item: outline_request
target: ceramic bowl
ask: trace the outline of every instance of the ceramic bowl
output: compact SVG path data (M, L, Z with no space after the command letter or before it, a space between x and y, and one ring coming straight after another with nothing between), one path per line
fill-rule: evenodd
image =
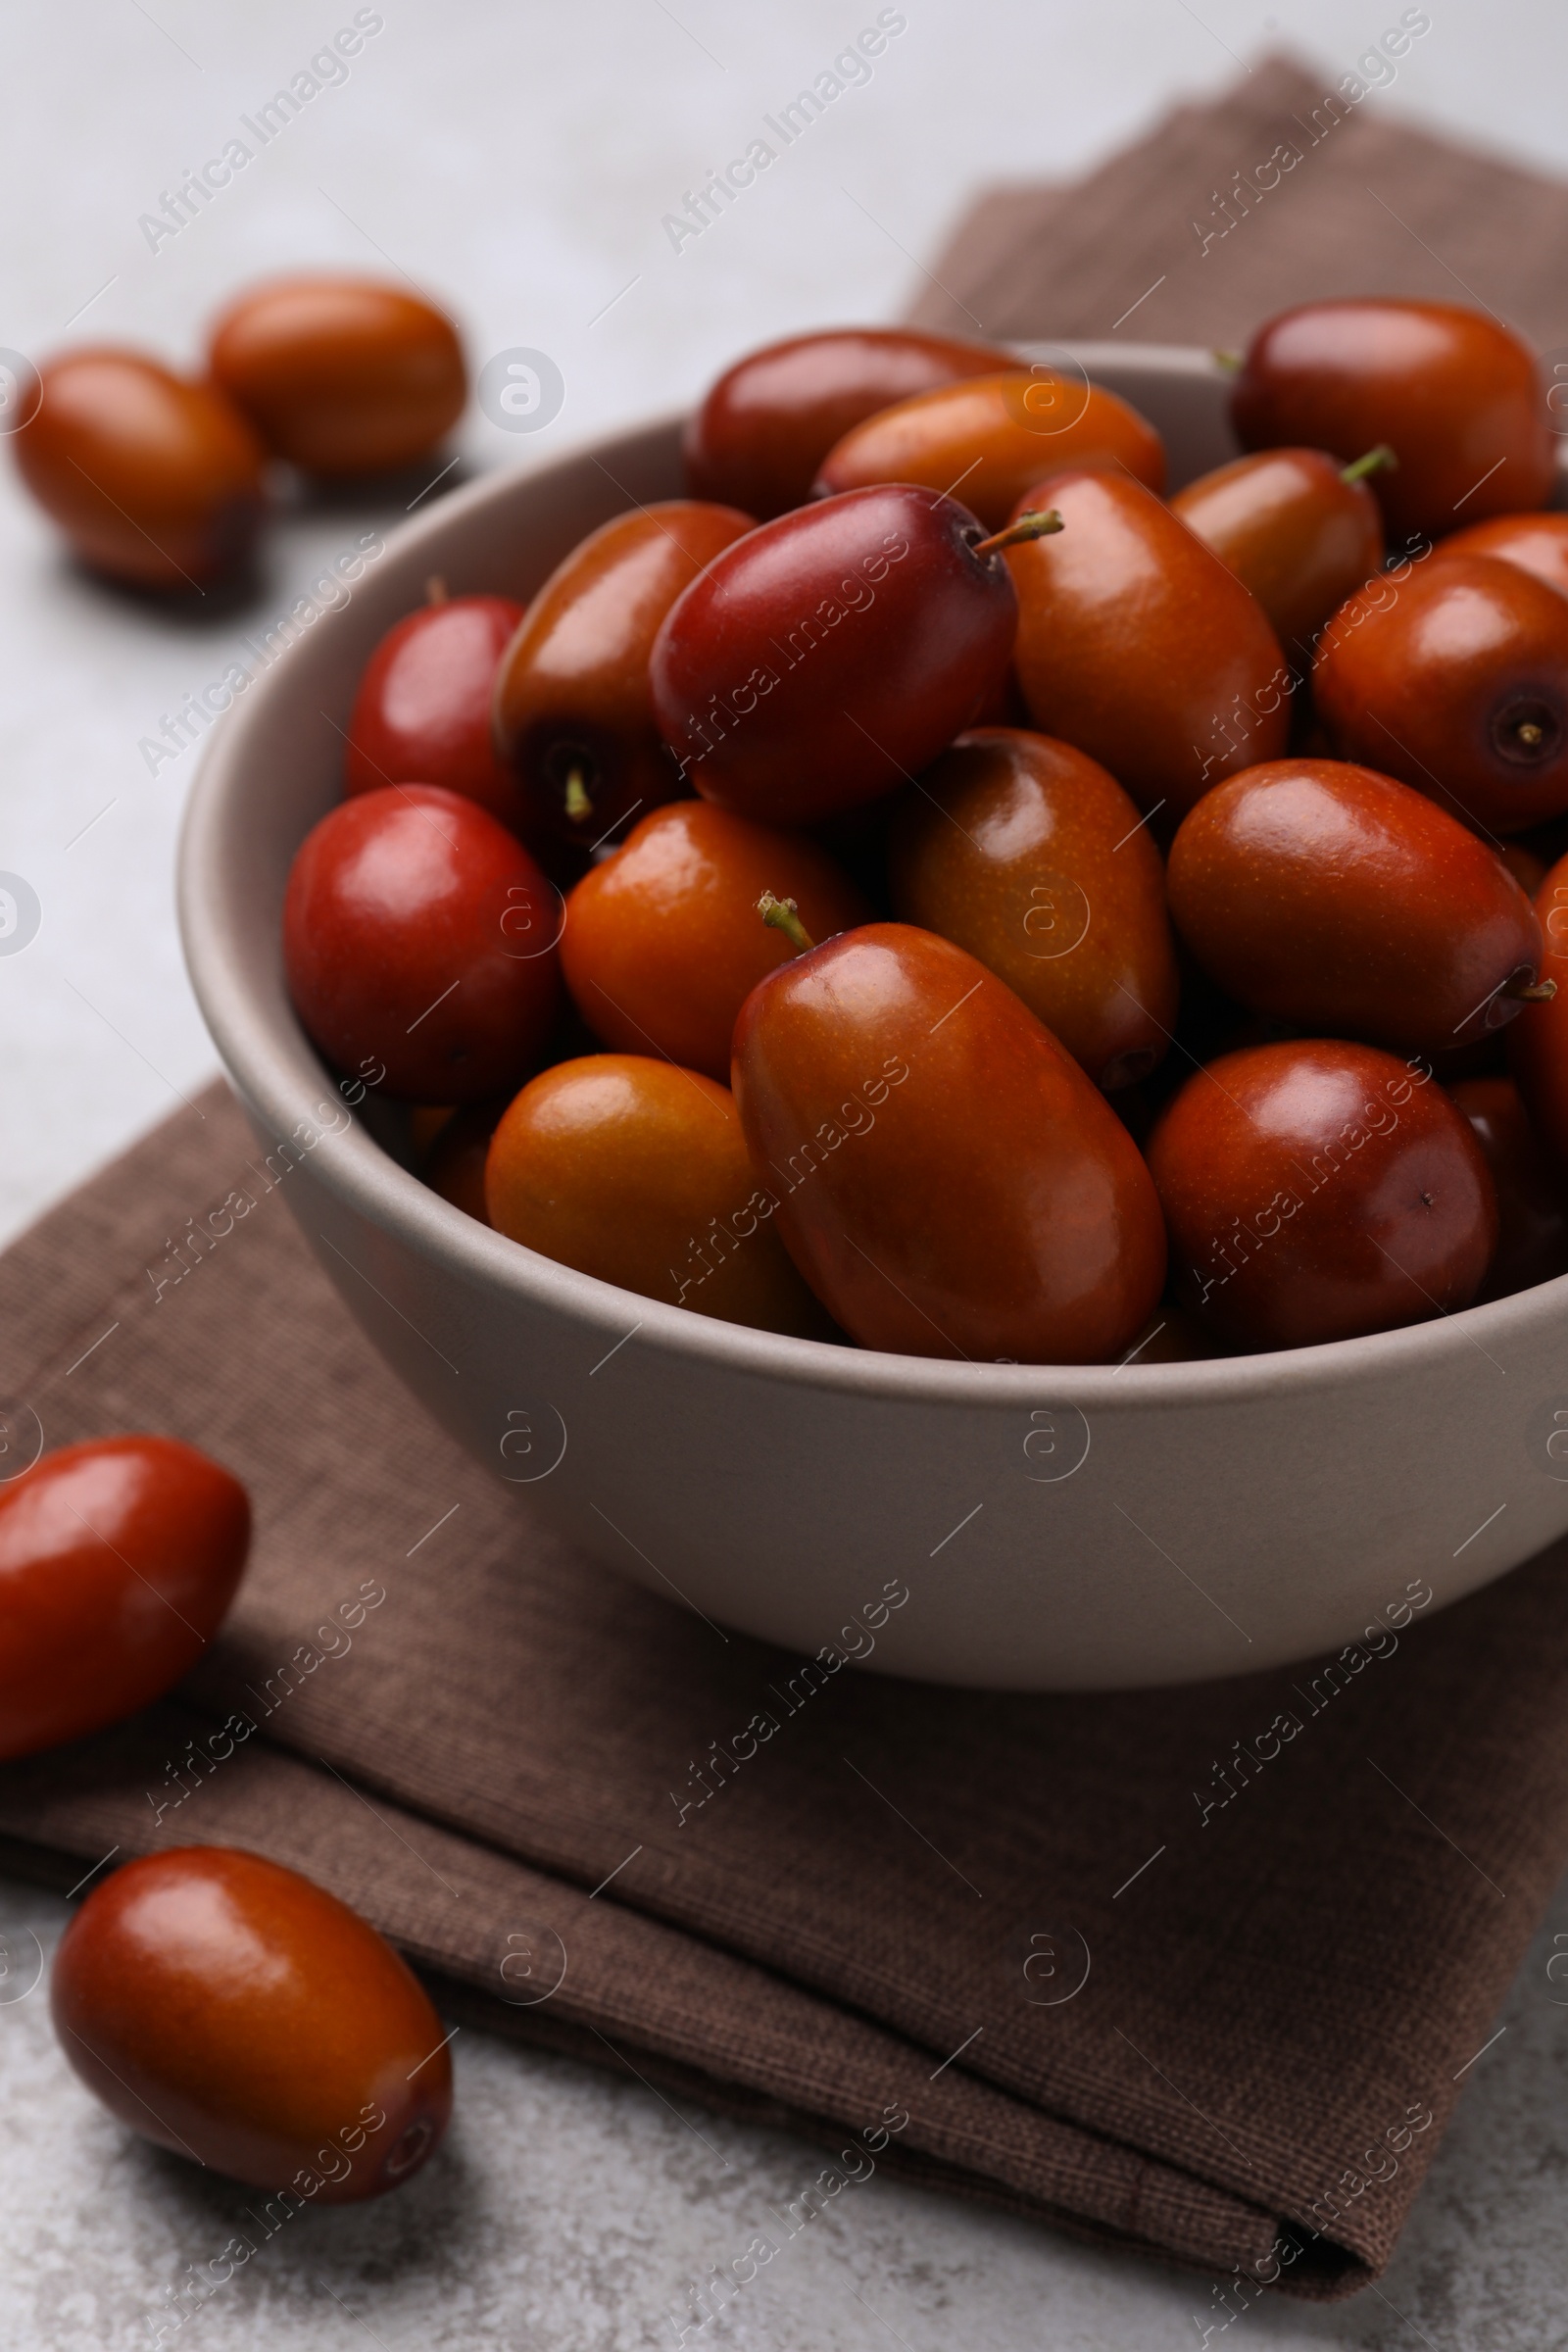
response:
M743 1330L629 1294L535 1255L463 1215L399 1164L395 1122L352 1104L302 1033L284 991L278 919L290 859L308 828L339 798L342 739L360 668L377 639L440 572L453 590L529 595L584 532L637 502L682 494L676 417L464 488L395 534L338 606L303 621L210 740L182 837L179 900L186 956L207 1022L263 1147L290 1160L284 1196L349 1309L421 1404L536 1513L598 1559L712 1621L811 1654L831 1642L878 1670L946 1683L1037 1690L1123 1689L1248 1673L1342 1646L1410 1606L1434 1607L1483 1585L1568 1530L1568 1279L1408 1330L1300 1350L1188 1364L1054 1370L914 1359ZM1083 367L1144 410L1166 436L1173 487L1232 455L1223 378L1206 354L1163 347L1076 346Z

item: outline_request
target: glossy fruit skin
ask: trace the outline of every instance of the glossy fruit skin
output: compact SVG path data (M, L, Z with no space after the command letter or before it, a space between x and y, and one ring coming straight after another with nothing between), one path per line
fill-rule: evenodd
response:
M1441 556L1482 555L1512 563L1568 596L1568 513L1549 511L1495 516L1453 532L1441 541Z
M733 508L671 500L616 517L590 535L564 560L537 594L504 654L494 678L493 730L498 759L518 780L524 836L589 846L648 809L673 800L682 790L679 771L656 724L649 675L651 648L672 605L714 558L753 528L752 516ZM565 808L566 773L574 764L581 769L592 808L576 819Z
M1244 1350L1309 1346L1410 1325L1471 1304L1487 1272L1497 1236L1497 1202L1486 1160L1468 1123L1421 1062L1404 1062L1371 1046L1310 1040L1254 1047L1222 1056L1195 1074L1167 1107L1149 1140L1148 1158L1169 1228L1174 1294L1227 1348Z
M351 796L399 783L432 783L474 801L512 830L518 827L524 810L515 779L496 759L490 730L493 691L500 659L523 618L523 608L509 598L477 594L434 601L394 624L373 651L363 673L350 719L344 766L344 791Z
M972 554L982 529L966 507L906 485L889 485L829 499L766 523L719 557L671 609L653 647L650 673L657 723L698 792L723 808L774 824L806 824L876 798L923 767L966 722L1005 666L1016 627L1017 602L1003 558Z
M731 1092L698 1073L647 1056L608 1053L560 1063L538 1075L511 1103L496 1129L486 1165L485 1190L489 1220L496 1230L543 1255L620 1288L717 1319L802 1337L828 1337L832 1326L792 1264L768 1219L772 1213L750 1161Z
M356 276L305 275L274 280L239 298L220 317L210 342L213 377L248 416L270 450L309 473L337 477L368 476L409 466L430 454L462 413L466 397L466 373L458 333L442 312L399 286Z
M579 881L569 895L562 950L563 974L582 1017L607 1046L626 1053L653 1052L728 1086L734 1021L753 986L796 952L781 932L762 923L757 906L764 890L795 902L806 931L818 942L871 918L861 894L823 850L808 841L697 800L674 803L640 820L621 849Z
M1509 1066L1538 1134L1560 1171L1568 1177L1568 859L1566 856L1547 873L1535 902L1546 945L1543 975L1557 981L1556 995L1550 1001L1527 1005L1507 1035Z
M1014 368L924 393L882 412L847 433L824 460L815 488L823 495L888 482L917 483L933 494L956 491L992 532L1005 524L1023 494L1046 473L1068 468L1125 469L1156 494L1165 486L1165 460L1160 435L1128 403L1101 387L1072 385L1052 371Z
M1133 1341L1161 1293L1165 1241L1149 1173L1124 1126L1069 1054L1004 983L954 944L905 924L874 924L823 945L770 975L749 998L735 1029L735 1090L754 1164L773 1190L778 1226L798 1265L838 1321L861 1346L921 1356L1065 1363L1108 1361Z
M1401 582L1380 580L1348 602L1324 629L1312 685L1317 712L1342 758L1379 767L1436 798L1473 826L1505 835L1568 809L1568 600L1517 565L1488 556L1447 556L1442 551ZM1541 742L1529 747L1515 732L1521 722L1541 727Z
M1420 532L1434 537L1491 515L1544 506L1553 481L1554 444L1535 359L1520 339L1480 311L1450 305L1371 297L1307 304L1280 314L1254 333L1232 391L1231 419L1246 450L1307 443L1349 462L1381 442L1394 447L1399 466L1373 476L1373 488L1395 541Z
M228 1847L190 1845L131 1860L95 1887L67 1927L53 1965L50 2006L64 2052L78 2077L119 2121L156 2143L255 2187L331 2205L362 2201L400 2185L435 2152L450 2120L453 2075L441 2024L424 1990L399 1955L368 1922L314 1882L259 1855Z
M174 1439L131 1434L54 1449L0 1491L0 1761L53 1747L122 1720L163 1694L193 1667L217 1633L243 1574L250 1539L250 1507L244 1487L210 1457Z
M1074 745L1106 767L1144 811L1164 803L1166 822L1186 812L1204 791L1250 764L1284 753L1289 729L1288 670L1278 642L1259 605L1229 569L1151 491L1124 476L1080 469L1040 483L1018 505L1056 507L1064 520L1062 532L1007 552L1020 605L1014 665L1036 728Z
M1490 847L1423 795L1368 768L1322 760L1289 759L1252 767L1208 793L1185 818L1172 844L1168 871L1170 912L1189 947L1222 989L1256 1012L1317 1034L1347 1035L1408 1051L1446 1053L1505 1024L1524 1009L1516 998L1497 994L1507 982L1534 983L1544 956L1541 929L1529 899Z
M546 1042L559 1001L560 898L521 844L475 803L435 786L404 785L363 794L333 808L306 837L291 867L283 913L284 959L291 996L305 1029L330 1063L353 1070L368 1057L383 1063L385 1094L421 1102L466 1103L518 1083Z
M1514 1080L1500 1075L1464 1079L1449 1089L1452 1100L1470 1123L1488 1162L1496 1193L1499 1217L1499 1241L1477 1301L1482 1304L1568 1273L1568 1182L1551 1161L1534 1128Z
M687 424L682 451L693 496L741 508L760 519L769 519L807 502L822 462L845 433L877 411L949 382L1007 368L1010 355L992 347L906 330L862 328L810 333L775 343L745 356L718 378Z
M1366 480L1345 481L1339 462L1314 448L1286 448L1247 456L1199 478L1170 498L1170 508L1254 595L1286 650L1305 654L1318 627L1383 564L1384 544L1381 513Z
M901 809L890 848L893 902L899 919L950 939L1004 981L1102 1090L1112 1091L1146 1076L1164 1055L1177 1018L1179 987L1165 901L1163 863L1132 803L1107 771L1072 746L1023 729L997 727L967 731L926 770Z
M178 376L147 356L113 347L91 347L64 354L39 369L39 404L11 441L24 483L90 567L120 581L156 590L202 588L237 570L250 552L266 510L263 448L243 415L217 388Z

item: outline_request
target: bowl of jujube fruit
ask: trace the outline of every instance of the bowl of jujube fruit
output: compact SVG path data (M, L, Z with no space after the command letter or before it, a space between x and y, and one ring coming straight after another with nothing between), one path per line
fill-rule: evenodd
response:
M319 1260L370 1339L425 1407L558 1534L707 1620L840 1666L874 1620L873 1671L1016 1690L1115 1689L1242 1674L1354 1642L1374 1613L1457 1598L1568 1531L1568 527L1538 363L1490 314L1366 298L1306 306L1262 323L1243 353L1098 345L998 348L873 328L806 335L742 356L694 410L462 489L391 539L383 559L247 695L209 747L182 844L181 919L195 987L233 1082Z

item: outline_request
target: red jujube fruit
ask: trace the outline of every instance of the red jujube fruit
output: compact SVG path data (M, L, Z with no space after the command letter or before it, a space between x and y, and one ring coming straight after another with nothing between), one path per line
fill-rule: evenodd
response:
M1452 1100L1470 1123L1489 1164L1497 1198L1500 1236L1478 1299L1478 1303L1506 1297L1568 1272L1568 1177L1554 1164L1534 1128L1514 1080L1495 1074L1461 1080L1450 1089Z
M1557 981L1556 995L1548 1002L1529 1004L1507 1033L1509 1063L1534 1125L1559 1170L1568 1175L1568 859L1566 856L1549 871L1537 896L1536 906L1545 939L1544 975Z
M1170 907L1180 933L1205 969L1239 1004L1308 1032L1352 1035L1394 1047L1439 1053L1471 1043L1521 1013L1520 991L1536 982L1544 952L1541 929L1527 896L1489 846L1417 791L1362 766L1297 758L1258 765L1208 792L1184 820L1171 846L1168 875Z
M24 1475L0 1489L0 1761L57 1745L122 1720L163 1694L196 1664L221 1624L245 1567L250 1536L250 1505L243 1486L198 1449L164 1436L128 1435L69 1446L47 1454Z
M1160 1293L1166 1253L1152 1183L1129 1134L1076 1062L1004 984L951 943L905 924L873 924L817 947L767 977L749 998L735 1029L734 1089L758 1179L773 1195L778 1231L818 1298L861 1346L925 1356L1069 1363L1099 1362L1118 1354L1140 1330Z
M379 1060L387 1094L425 1103L466 1104L519 1081L544 1047L559 1001L560 897L519 842L477 804L440 788L407 784L364 794L333 808L308 835L293 862L284 903L282 947L290 993L303 1025L327 1059L342 1069Z
M274 2227L307 2200L339 2205L377 2196L405 2181L434 2153L451 2119L452 2076L442 2026L422 1986L376 1930L326 1890L289 1868L240 1849L193 1845L129 1861L95 1888L67 1927L53 1964L50 2006L64 2053L84 2083L121 2123L164 2147L280 2198L265 2209Z
M1002 557L974 553L982 528L967 508L906 485L859 490L784 515L724 551L674 604L654 645L650 672L658 725L698 792L720 806L772 823L807 823L879 796L927 763L966 722L1005 666L1017 622L1017 601Z
M744 356L719 377L688 423L682 450L693 496L741 508L766 520L806 502L823 459L846 432L878 410L958 378L989 373L1011 365L1008 354L993 347L907 330L862 328L814 332L772 344Z
M1416 1323L1471 1304L1486 1274L1497 1237L1497 1203L1486 1160L1468 1123L1423 1064L1407 1063L1372 1047L1334 1041L1261 1045L1226 1054L1195 1073L1163 1112L1149 1141L1148 1157L1169 1232L1175 1294L1226 1346L1240 1349L1281 1348L1343 1340Z
M349 724L344 772L345 791L350 796L400 783L434 784L472 800L513 830L519 825L524 809L516 780L496 759L490 728L493 692L500 658L523 618L523 608L510 599L486 594L447 598L444 593L395 624L374 649L362 674Z
M1399 462L1373 484L1393 536L1441 533L1486 516L1544 505L1553 479L1554 443L1534 355L1518 336L1479 310L1423 301L1361 297L1310 303L1278 315L1254 333L1232 392L1231 417L1245 449L1307 443L1350 462L1380 442L1392 445Z
M1366 479L1316 448L1288 448L1244 457L1195 480L1170 498L1170 508L1255 596L1284 647L1305 653L1315 632L1335 610L1380 567L1384 552L1382 516Z

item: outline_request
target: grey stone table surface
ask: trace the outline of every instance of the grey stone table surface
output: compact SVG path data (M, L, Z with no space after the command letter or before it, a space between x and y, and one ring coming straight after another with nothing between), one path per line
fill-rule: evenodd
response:
M475 411L454 474L516 462L690 397L738 349L821 320L896 317L971 188L990 179L1082 171L1180 97L1212 92L1278 40L1340 74L1398 10L1358 0L1132 0L1091 11L1049 0L903 0L882 55L723 217L680 237L665 218L879 15L878 0L82 0L0 15L10 212L0 286L0 360L91 339L136 341L191 363L205 319L246 278L300 264L408 272L453 306L476 362L520 346L551 354L566 385L561 416L526 443ZM67 1915L56 1899L0 1883L0 2342L11 2352L182 2344L329 2352L372 2339L387 2352L676 2345L691 2284L738 2251L815 2168L808 2148L662 2101L642 2086L462 2032L457 2122L443 2156L406 2191L367 2210L304 2215L176 2329L179 2280L228 2240L238 2193L129 2138L97 2110L59 2059L37 1972ZM183 975L172 910L172 849L199 730L178 714L367 528L389 529L402 510L351 500L286 514L250 604L199 621L153 612L75 573L0 461L0 868L32 884L43 919L24 952L0 955L0 1238L9 1235L212 1074L214 1057ZM825 2352L884 2346L1136 2352L1198 2341L1218 2320L1209 2282L1082 2250L1040 2230L875 2179L799 2235L724 2317L687 2342ZM1506 2351L1568 2343L1568 1988L1546 1973L1568 1924L1567 1889L1538 1938L1382 2289L1327 2311L1271 2301L1233 2324L1256 2342ZM1568 170L1568 18L1554 0L1433 0L1433 30L1370 102ZM252 152L209 203L168 207L180 183L238 136ZM244 128L282 87L305 93L264 139ZM341 74L325 45L356 21L365 37Z

